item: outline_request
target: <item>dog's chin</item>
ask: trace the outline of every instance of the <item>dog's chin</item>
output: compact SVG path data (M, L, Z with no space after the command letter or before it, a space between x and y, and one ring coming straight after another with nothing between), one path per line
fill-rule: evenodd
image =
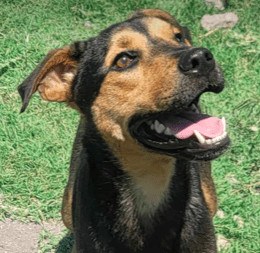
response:
M204 114L201 114L198 109L197 105L194 101L190 106L177 111L173 110L164 111L159 113L143 115L137 115L133 117L129 124L129 129L131 136L139 142L143 146L150 151L171 156L178 158L199 161L206 161L214 159L221 155L226 150L230 143L230 140L226 131L226 124L224 118L220 119Z

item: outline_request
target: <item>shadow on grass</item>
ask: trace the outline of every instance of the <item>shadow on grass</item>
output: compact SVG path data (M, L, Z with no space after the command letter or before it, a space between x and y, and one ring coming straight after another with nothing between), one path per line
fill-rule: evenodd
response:
M71 253L74 241L74 237L73 234L69 233L59 242L58 247L55 253Z

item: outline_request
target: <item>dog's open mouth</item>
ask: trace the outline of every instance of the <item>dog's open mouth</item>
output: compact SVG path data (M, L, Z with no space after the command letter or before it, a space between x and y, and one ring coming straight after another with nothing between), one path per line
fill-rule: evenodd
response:
M195 102L188 107L177 111L168 111L150 115L136 117L131 121L129 126L131 135L139 142L146 147L154 151L178 157L179 156L185 158L199 160L210 160L215 158L221 154L227 147L230 141L226 131L226 122L224 117L221 119L200 113Z

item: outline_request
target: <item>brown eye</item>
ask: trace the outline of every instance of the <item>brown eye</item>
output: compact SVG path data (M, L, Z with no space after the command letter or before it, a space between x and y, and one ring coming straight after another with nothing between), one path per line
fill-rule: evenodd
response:
M118 68L125 68L129 66L132 61L132 60L129 56L125 55L124 55L116 61L116 64Z
M175 38L178 42L182 42L183 37L181 33L177 33L175 34Z

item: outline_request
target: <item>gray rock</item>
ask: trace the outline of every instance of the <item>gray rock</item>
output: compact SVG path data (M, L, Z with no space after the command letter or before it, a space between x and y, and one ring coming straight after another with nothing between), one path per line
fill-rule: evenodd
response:
M205 0L205 3L208 5L212 4L217 8L221 10L224 10L228 5L227 0Z
M230 12L228 13L222 14L208 15L204 15L201 20L201 24L203 28L209 31L210 30L212 30L216 28L231 28L235 26L235 25L238 21L238 16L234 13Z

